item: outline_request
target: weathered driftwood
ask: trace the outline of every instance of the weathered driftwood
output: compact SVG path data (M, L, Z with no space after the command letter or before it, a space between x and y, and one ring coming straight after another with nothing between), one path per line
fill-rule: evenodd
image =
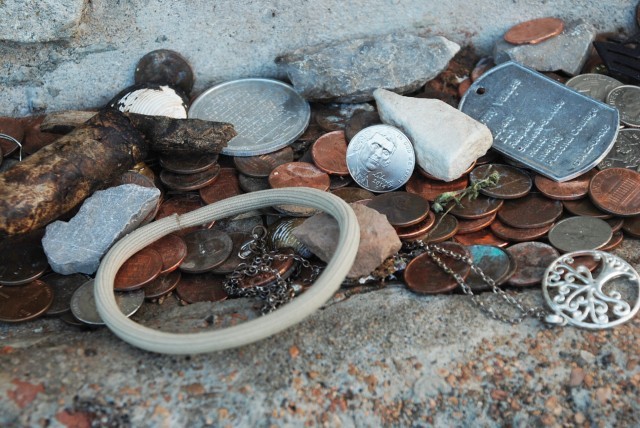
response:
M83 125L32 155L0 175L0 235L10 235L24 233L40 228L77 206L95 191L104 187L146 157L148 150L158 147L164 150L186 150L193 145L196 152L218 153L235 134L232 125L198 121L197 131L185 131L191 120L172 119L152 117L140 118L109 109L100 112ZM211 128L224 129L224 132L210 132L205 123ZM157 136L156 140L144 137L144 133ZM205 148L205 137L215 137L219 140L208 140ZM143 128L144 132L137 129L136 125Z
M51 113L46 115L40 126L40 131L58 134L66 134L83 125L98 113L97 111L68 110L64 111Z

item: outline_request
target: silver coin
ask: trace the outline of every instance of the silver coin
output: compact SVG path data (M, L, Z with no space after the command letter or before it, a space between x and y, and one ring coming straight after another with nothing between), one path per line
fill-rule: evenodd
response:
M620 114L620 121L624 124L631 127L640 127L640 87L632 85L623 85L612 90L608 95L606 101L609 104L617 108Z
M187 247L187 254L180 266L181 271L189 273L203 273L211 270L225 261L230 255L233 248L233 242L227 233L219 230L209 229L205 229L192 232L183 237Z
M97 310L94 295L94 280L91 279L79 287L74 293L71 299L71 311L78 320L86 324L93 325L105 325ZM141 289L131 292L114 292L115 296L116 302L120 310L126 317L130 317L140 308L144 301L144 291Z
M597 249L609 242L612 236L612 231L611 227L606 221L594 217L580 216L566 218L555 224L548 233L548 239L550 244L561 252L566 252Z
M606 98L610 91L623 84L623 83L609 76L595 73L588 73L575 76L566 82L566 86L570 87L575 90L585 95L589 96L602 102L605 102Z
M358 185L372 192L389 192L397 189L406 183L412 175L415 164L415 155L413 147L409 139L397 128L387 125L375 125L363 129L354 136L347 149L347 165L351 176Z
M619 131L614 147L607 155L597 166L599 170L610 168L626 168L638 171L640 172L640 129L624 129Z
M63 275L56 273L50 273L40 279L52 288L54 298L51 305L44 315L50 316L55 315L59 315L70 310L70 303L73 293L90 278L86 276L78 273L69 275Z
M195 99L189 110L188 117L233 124L237 134L221 152L226 155L237 156L253 156L273 152L290 144L303 134L309 123L310 117L310 105L291 86L275 80L254 78L231 81L210 88Z

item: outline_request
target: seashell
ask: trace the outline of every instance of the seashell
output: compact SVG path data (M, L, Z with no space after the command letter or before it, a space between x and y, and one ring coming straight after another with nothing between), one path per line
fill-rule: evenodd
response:
M267 243L269 247L274 249L291 248L297 253L303 257L307 258L311 256L312 252L294 236L293 231L294 228L302 224L307 219L305 218L295 217L297 218L284 218L270 225L267 229Z
M194 75L191 67L184 57L178 53L174 51L166 49L159 49L148 53L141 58L137 64L134 77L136 84L153 83L162 85L167 84L179 89L186 94L190 93L194 84Z
M122 112L128 112L154 116L163 116L180 119L187 119L187 102L186 97L176 90L166 85L137 85L126 89L116 96L109 104L112 108L116 108Z

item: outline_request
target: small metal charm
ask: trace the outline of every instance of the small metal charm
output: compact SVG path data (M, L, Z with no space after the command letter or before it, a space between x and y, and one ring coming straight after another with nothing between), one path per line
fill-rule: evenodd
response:
M640 277L630 264L618 257L605 252L595 250L591 251L578 251L565 254L554 261L547 269L543 278L542 288L544 297L548 305L555 314L546 318L554 324L569 324L579 327L590 329L604 329L619 325L631 319L640 310ZM616 279L626 280L634 289L635 302L626 302L619 291L608 288L609 284ZM591 257L600 264L592 273L586 266L576 265L576 257Z

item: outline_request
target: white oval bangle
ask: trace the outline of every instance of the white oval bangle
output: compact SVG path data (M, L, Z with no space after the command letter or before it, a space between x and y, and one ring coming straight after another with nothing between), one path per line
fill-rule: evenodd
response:
M355 259L359 243L359 226L355 215L350 207L341 199L326 192L308 188L284 188L255 192L233 197L180 216L176 215L158 220L138 229L115 244L103 259L97 273L95 281L95 298L98 311L106 325L121 339L137 347L150 351L169 354L191 354L211 352L242 346L268 337L296 324L315 311L333 295L345 278ZM336 252L322 273L308 290L274 312L239 325L210 332L177 334L158 331L141 325L124 316L116 304L113 288L115 276L122 264L135 253L163 236L181 229L232 216L248 211L280 204L295 204L319 209L333 216L338 222L340 232Z

